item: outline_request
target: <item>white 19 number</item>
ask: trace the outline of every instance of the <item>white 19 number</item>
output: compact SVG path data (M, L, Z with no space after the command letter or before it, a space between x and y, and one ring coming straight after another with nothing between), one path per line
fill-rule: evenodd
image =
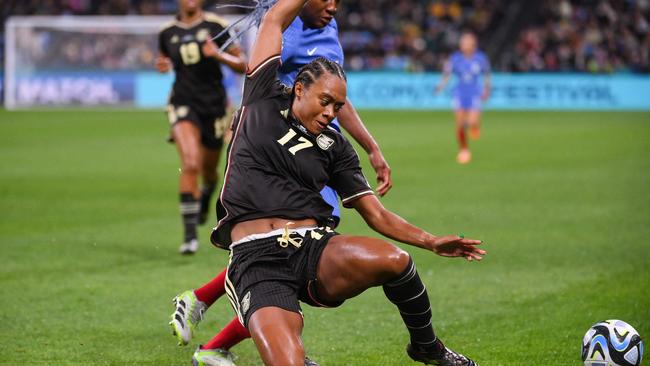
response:
M199 61L201 56L198 44L195 41L190 43L180 45L180 53L184 64L188 65L195 64Z

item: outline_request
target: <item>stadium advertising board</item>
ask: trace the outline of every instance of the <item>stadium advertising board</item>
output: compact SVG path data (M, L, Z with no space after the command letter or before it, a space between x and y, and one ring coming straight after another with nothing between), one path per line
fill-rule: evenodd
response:
M492 94L485 107L489 109L516 110L526 109L539 110L650 110L650 95L638 92L641 90L650 90L650 76L618 75L604 76L572 74L494 74L492 78ZM453 94L453 79L445 92L437 96L432 93L433 87L439 82L440 74L414 74L352 73L348 79L348 93L350 98L358 108L425 109L443 109L450 108Z
M489 109L516 110L650 110L650 94L638 92L650 89L650 77L630 75L534 74L495 74L492 78L492 95L485 107ZM440 79L440 74L367 73L350 73L348 80L348 95L357 108L372 108L383 109L389 106L394 109L450 109L454 80L444 93L437 96L431 92Z
M492 80L492 95L485 107L489 109L502 110L650 110L650 94L638 92L642 90L650 90L650 77L629 75L600 76L571 74L555 74L551 75L531 74L510 75L506 74L494 74ZM349 73L348 78L348 95L358 109L450 109L453 92L453 78L450 87L438 97L431 92L440 78L440 74L380 73ZM165 105L171 79L151 73L140 75L137 83L136 106L152 108ZM231 91L237 90L235 85L228 83Z
M169 95L174 79L173 73L166 74L162 74L155 72L141 72L136 77L135 88L134 92L135 96L135 103L138 107L145 108L154 108L166 106ZM231 103L238 104L241 99L241 91L243 84L243 79L241 75L235 73L227 67L222 67L223 83L226 89L228 97Z
M492 78L492 94L484 108L498 110L650 110L650 94L639 91L650 90L650 76L612 75L608 76L571 74L495 74ZM111 106L145 108L165 107L173 79L173 74L162 75L154 72L67 72L41 72L24 76L17 75L12 93L13 103L17 108L80 106L84 107ZM440 74L382 73L349 73L348 78L348 95L358 109L451 109L453 93L453 78L450 86L441 95L434 95L432 91L440 78ZM241 97L241 77L227 70L224 79L231 101L236 104Z
M17 107L26 107L51 106L55 107L84 106L92 107L97 106L133 106L135 101L134 94L134 87L135 73L85 72L43 72L24 76L16 75L14 82L13 101Z
M174 78L173 73L161 74L153 72L79 72L66 71L62 72L42 72L22 76L18 75L14 79L14 87L12 93L12 106L19 108L48 107L123 107L156 108L165 106ZM232 101L241 99L241 92L242 78L227 70L224 74L224 83Z

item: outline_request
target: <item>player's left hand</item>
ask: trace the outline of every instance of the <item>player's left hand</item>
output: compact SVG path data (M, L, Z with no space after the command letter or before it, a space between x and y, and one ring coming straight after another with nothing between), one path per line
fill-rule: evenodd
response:
M382 198L392 187L391 170L381 151L377 150L372 152L368 155L371 165L375 171L377 176L377 181L378 185L376 189L377 194Z
M158 71L162 73L164 73L168 72L171 68L171 63L170 59L164 56L160 55L158 55L155 60L155 66Z
M447 235L449 236L436 237L429 243L431 250L438 255L446 257L465 257L468 261L477 260L481 260L483 256L488 253L486 251L475 247L483 242L479 240L467 239L454 235Z
M214 58L220 61L223 59L223 52L220 50L212 39L212 38L208 37L208 38L204 43L202 46L202 52L205 57L209 57Z
M485 89L482 94L481 96L481 100L483 101L487 101L485 100L489 99L491 93L490 89Z

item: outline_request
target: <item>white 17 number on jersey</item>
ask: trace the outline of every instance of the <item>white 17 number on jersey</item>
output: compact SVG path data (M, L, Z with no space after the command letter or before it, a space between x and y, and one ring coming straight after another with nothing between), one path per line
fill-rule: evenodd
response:
M292 147L288 149L291 154L295 156L298 151L311 147L313 147L313 143L306 138L302 136L298 138L299 143ZM289 129L288 133L284 135L281 139L276 141L282 146L288 143L291 139L297 135L297 132L292 129Z

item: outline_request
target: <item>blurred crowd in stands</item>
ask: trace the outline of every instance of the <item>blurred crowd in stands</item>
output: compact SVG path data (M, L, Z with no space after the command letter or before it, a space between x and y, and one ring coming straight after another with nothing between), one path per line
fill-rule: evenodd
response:
M650 0L543 0L537 1L509 0L342 0L337 17L348 70L379 70L440 71L450 53L456 49L459 37L463 31L470 30L478 35L481 49L485 49L496 71L575 72L606 73L617 72L650 72ZM156 42L139 35L127 36L127 42L112 40L110 36L100 36L90 43L88 35L76 35L66 39L55 35L32 47L36 53L43 46L44 61L55 67L62 65L93 65L107 69L148 68L155 53ZM152 15L173 14L177 7L176 0L3 0L3 20L12 15ZM206 9L214 9L215 4L232 3L250 4L252 0L206 0Z
M140 70L151 69L155 59L157 43L154 35L158 28L152 28L150 34L135 33L131 34L125 33L118 35L111 33L100 33L92 31L80 32L70 32L66 29L62 30L48 27L38 27L28 30L19 31L17 35L17 62L22 69L61 70L69 69L84 70Z
M606 73L620 71L649 72L650 59L650 0L626 1L573 1L561 0L559 1L545 1L535 25L523 29L516 40L512 59L507 68L517 71L574 71L598 73Z
M497 0L443 1L379 0L343 0L340 13L337 17L341 31L341 41L345 51L347 68L353 70L381 69L388 70L408 70L417 71L441 69L448 54L456 48L461 32L465 29L472 29L481 34L492 28L507 1Z

